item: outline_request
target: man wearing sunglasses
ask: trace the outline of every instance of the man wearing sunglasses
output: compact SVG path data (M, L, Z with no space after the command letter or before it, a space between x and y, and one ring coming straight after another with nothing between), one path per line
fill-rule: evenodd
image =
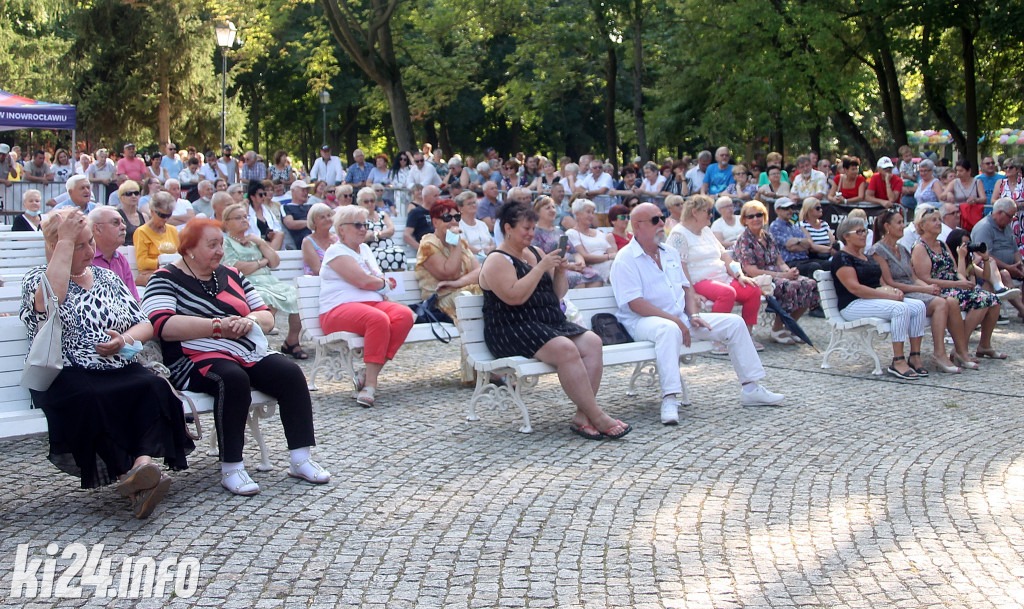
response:
M779 405L785 397L769 391L757 382L766 375L744 321L740 316L729 313L714 313L700 314L695 293L684 274L679 254L676 250L662 244L665 239L664 217L656 204L644 203L634 208L630 216L635 238L617 254L610 276L618 308L616 316L635 340L647 340L655 343L656 361L662 391L661 420L664 425L677 425L682 389L679 367L680 347L690 345L693 339L717 341L726 343L735 372L742 386L740 401L744 406Z
M427 162L422 152L418 151L412 154L413 165L410 169L407 179L406 186L410 188L415 184L419 184L425 187L430 186L441 187L441 179L433 165Z

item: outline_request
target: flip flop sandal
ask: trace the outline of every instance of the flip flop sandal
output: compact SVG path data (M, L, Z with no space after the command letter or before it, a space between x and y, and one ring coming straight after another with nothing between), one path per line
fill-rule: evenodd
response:
M616 421L616 425L600 433L610 439L620 439L629 433L632 429L631 425L624 423L621 421Z
M994 349L977 349L975 355L976 357L981 358L995 359L1000 360L1007 359L1007 354L998 352Z
M604 435L591 425L578 425L572 422L569 426L570 431L588 440L599 440L603 439Z

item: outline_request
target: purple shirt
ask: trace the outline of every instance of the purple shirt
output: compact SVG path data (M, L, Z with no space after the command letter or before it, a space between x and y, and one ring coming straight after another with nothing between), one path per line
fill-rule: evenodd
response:
M134 281L129 264L124 255L115 250L113 257L109 261L103 257L103 254L97 249L94 258L93 265L102 268L108 269L115 273L123 281L130 292L137 302L140 300Z

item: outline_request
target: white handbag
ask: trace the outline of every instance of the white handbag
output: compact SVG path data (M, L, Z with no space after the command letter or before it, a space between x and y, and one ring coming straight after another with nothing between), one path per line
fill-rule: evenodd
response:
M47 318L38 328L28 354L20 382L21 387L39 391L46 391L63 368L62 343L62 325L58 313L59 302L44 272L41 276Z

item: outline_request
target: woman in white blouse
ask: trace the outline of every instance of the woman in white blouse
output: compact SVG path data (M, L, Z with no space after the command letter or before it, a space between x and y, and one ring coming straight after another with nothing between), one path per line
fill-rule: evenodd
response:
M577 227L566 231L569 241L583 258L586 265L597 271L603 281L607 284L612 262L617 252L617 248L612 234L602 232L593 226L595 219L595 204L587 199L577 199L573 204L572 209L577 221Z
M715 204L715 208L719 212L720 217L712 223L711 228L713 234L725 248L731 249L745 228L739 221L735 211L735 204L730 196L723 196L718 198Z
M712 313L730 313L738 300L742 305L742 316L750 332L756 324L760 303L761 291L754 281L743 274L738 265L734 265L732 258L712 232L709 225L713 200L707 195L693 195L683 206L680 223L671 231L667 243L679 252L684 271L697 294L713 302ZM728 354L725 344L715 344L713 354ZM759 352L764 349L763 345L754 340L755 346Z
M364 357L365 371L358 373L355 383L359 390L356 400L359 405L370 408L374 403L379 374L386 361L392 359L414 324L414 315L409 307L386 300L385 294L396 287L395 278L385 278L378 265L375 254L365 242L368 225L368 211L357 204L337 207L334 217L334 225L339 241L326 250L320 272L321 284L319 304L321 328L325 334L344 331L362 335L365 340Z
M495 247L493 237L485 224L475 218L478 206L476 194L468 191L456 196L455 202L462 216L459 225L462 233L475 257L482 263L487 254Z

